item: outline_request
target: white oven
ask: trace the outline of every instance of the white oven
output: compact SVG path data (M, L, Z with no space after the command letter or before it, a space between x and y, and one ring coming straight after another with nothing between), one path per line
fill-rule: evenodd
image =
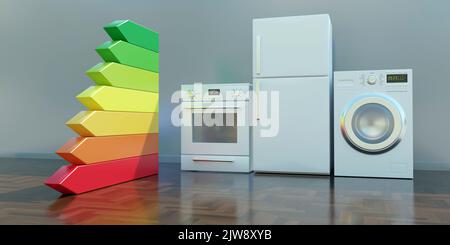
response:
M240 172L250 172L249 159L249 140L250 136L249 117L249 84L235 84L196 84L182 85L182 117L181 136L182 170L209 171Z

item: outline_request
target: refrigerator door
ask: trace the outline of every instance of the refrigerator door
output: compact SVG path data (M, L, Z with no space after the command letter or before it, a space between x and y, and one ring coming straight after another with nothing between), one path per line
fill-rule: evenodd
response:
M254 115L259 118L258 123L253 129L252 140L252 162L255 171L259 172L325 174L330 174L330 81L328 77L311 77L307 78L284 78L254 79L255 93ZM277 107L272 107L271 103L277 100L273 96L278 91L279 95L278 135L272 137L263 137L271 134L277 126L275 121ZM271 118L270 126L264 118Z
M331 23L329 15L312 15L310 16L302 16L256 19L253 20L253 77L265 78L274 77L320 76L331 76L332 44L332 36Z

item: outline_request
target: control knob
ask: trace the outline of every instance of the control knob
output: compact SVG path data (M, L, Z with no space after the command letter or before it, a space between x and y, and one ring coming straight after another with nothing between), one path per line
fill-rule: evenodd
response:
M376 84L378 80L376 76L374 75L369 75L367 79L367 83L370 85L374 85Z

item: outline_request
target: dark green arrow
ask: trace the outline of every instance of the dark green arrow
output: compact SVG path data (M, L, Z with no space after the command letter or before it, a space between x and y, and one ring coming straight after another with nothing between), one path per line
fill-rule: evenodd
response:
M155 52L159 52L158 33L141 25L140 25L129 20L117 20L112 22L104 27L105 30L111 38L115 41L121 40L141 47Z

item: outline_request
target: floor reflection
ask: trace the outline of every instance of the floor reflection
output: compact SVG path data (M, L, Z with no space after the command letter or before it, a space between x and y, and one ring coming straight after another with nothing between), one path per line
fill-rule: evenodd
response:
M263 175L256 175L254 179L252 205L252 216L251 223L258 224L333 224L333 219L330 201L331 196L330 187L330 178L325 176Z
M49 206L48 211L49 216L54 217L66 224L158 224L158 178L155 176L139 180L125 183L75 196L62 196Z
M355 178L334 178L334 186L333 207L335 216L335 220L337 224L408 224L415 224L414 199L414 182L411 180L387 179Z
M160 176L155 176L75 196L67 196L57 199L48 209L48 215L66 224L262 224L405 224L449 222L447 209L449 196L445 195L442 199L431 198L425 194L414 192L414 181L410 180L355 178L335 178L314 176L272 175L192 172L181 172L175 165L170 168L163 167ZM443 209L447 213L436 219L433 212L442 214ZM430 208L442 208L435 210L431 213Z
M332 178L325 176L272 175L192 172L181 172L178 164L161 164L159 175L117 185L76 196L64 196L57 198L57 193L46 187L29 184L42 182L42 176L21 176L3 174L5 182L9 187L11 180L17 180L14 188L5 189L0 195L0 202L3 211L0 224L234 224L389 224L450 224L450 191L449 172L418 172L414 181L407 180L350 178Z
M186 224L217 224L217 220L229 224L249 224L249 211L251 208L251 187L252 175L246 174L211 173L191 172L183 172L181 175L181 182L180 191L181 195L180 202L180 222Z

